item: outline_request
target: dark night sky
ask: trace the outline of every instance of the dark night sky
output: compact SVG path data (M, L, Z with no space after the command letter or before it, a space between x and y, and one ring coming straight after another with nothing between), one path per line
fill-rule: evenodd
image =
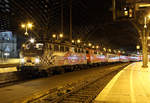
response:
M77 38L79 37L86 41L94 41L99 42L102 44L107 44L107 46L119 48L126 48L129 50L133 50L137 49L135 47L137 43L137 37L136 31L128 21L129 20L123 21L121 21L113 22L112 17L112 10L111 12L112 4L112 0L80 0L82 1L73 0L73 37ZM28 6L30 7L26 7L20 6L25 10L28 12L32 11L30 14L36 19L36 23L37 21L39 22L43 21L44 17L48 17L48 16L44 14L45 11L43 10L43 14L41 7L44 5L40 5L35 3L29 4L32 1L28 0L24 0L24 3L20 1L16 2L20 5L28 4ZM59 5L57 9L52 12L50 12L50 14L52 13L53 14L50 19L49 18L51 24L49 27L51 31L50 31L48 36L46 37L50 38L51 36L50 34L55 31L59 31L60 27L60 7ZM24 18L24 22L26 19L30 19L31 16L25 15L24 16L25 12L18 8L19 7L13 6L17 9L13 8L15 13L14 17L17 21L17 23L15 22L12 24L19 25ZM67 4L68 6L67 2L64 9L64 31L65 35L69 35L69 11ZM32 7L33 11L28 9L29 8L32 6L30 5L35 5ZM35 23L35 29L38 29L37 25ZM42 37L44 33L39 33L37 34L41 34ZM39 0L37 0L37 2L42 2ZM55 2L57 1L53 0L51 1ZM22 35L24 31L22 29ZM52 9L51 5L49 8ZM68 2L69 1L65 0L64 1ZM19 29L21 28L17 27L15 27ZM29 17L24 17L27 16Z
M109 43L109 45L114 45L116 47L120 48L124 48L128 50L133 50L137 49L135 48L137 44L138 40L138 36L135 29L134 28L128 21L121 21L113 22L112 17L112 10L111 12L112 4L112 0L89 0L88 3L88 9L90 21L92 23L96 23L100 26L99 29L94 32L93 33L89 38L92 40L98 41L102 41L103 39Z
M105 17L109 18L107 17L108 15L109 14L111 13L110 10L112 3L111 5L111 0L106 0L108 1L104 0L94 0L94 2L91 0L89 0L88 3L88 8L90 16L94 18L93 19L97 18L102 19L106 18Z

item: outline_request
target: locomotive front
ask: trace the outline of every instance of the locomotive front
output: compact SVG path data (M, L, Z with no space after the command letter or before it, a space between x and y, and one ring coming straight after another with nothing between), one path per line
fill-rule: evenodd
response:
M17 69L20 71L33 71L37 70L37 72L39 68L42 64L41 63L40 57L41 58L43 54L43 47L44 47L43 43L36 43L32 41L27 42L29 41L27 41L24 45L23 43L20 53L20 64Z

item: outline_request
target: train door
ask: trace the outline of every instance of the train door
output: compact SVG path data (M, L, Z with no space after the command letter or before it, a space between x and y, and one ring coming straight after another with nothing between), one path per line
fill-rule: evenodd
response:
M90 64L91 62L91 56L90 58L91 54L90 56L90 50L88 49L86 49L86 55L87 63Z

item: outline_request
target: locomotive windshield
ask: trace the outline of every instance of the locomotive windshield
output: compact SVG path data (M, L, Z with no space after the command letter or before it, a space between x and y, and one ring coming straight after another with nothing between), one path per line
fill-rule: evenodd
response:
M36 56L41 56L43 53L43 49L44 45L41 43L37 43L31 44L33 43L29 43L27 44L23 44L21 51L21 54L24 56L33 56L31 57Z

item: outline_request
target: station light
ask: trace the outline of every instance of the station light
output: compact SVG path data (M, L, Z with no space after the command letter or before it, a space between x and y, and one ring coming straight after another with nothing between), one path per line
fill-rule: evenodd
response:
M82 41L79 39L78 38L77 43L80 43Z
M150 36L148 36L148 40L150 40Z
M138 45L137 44L136 49L140 49L140 46Z
M146 17L148 17L149 20L150 18L150 14Z
M62 33L58 36L61 38L63 38L63 34Z
M32 28L33 26L33 24L29 22L27 25L28 28Z
M111 52L111 49L108 49L109 52Z
M53 34L52 37L55 38L56 38L56 34Z
M131 9L129 9L129 16L130 18L133 17L133 10Z
M93 44L92 48L94 49L95 47Z
M128 16L128 11L124 11L124 15L127 16Z
M27 31L23 34L28 35L28 32Z
M106 48L103 48L104 51L106 51Z
M93 45L90 43L87 45L90 47Z
M150 44L147 45L150 46Z
M33 25L30 21L29 23L23 24L21 24L21 27L25 29L25 33L23 34L28 35L28 31L27 33L28 29L32 29Z
M25 24L21 24L21 27L24 28L25 28Z
M97 44L96 48L98 49L99 47Z
M116 52L116 50L112 50L114 51L115 54Z
M75 40L72 40L72 43L75 43Z

